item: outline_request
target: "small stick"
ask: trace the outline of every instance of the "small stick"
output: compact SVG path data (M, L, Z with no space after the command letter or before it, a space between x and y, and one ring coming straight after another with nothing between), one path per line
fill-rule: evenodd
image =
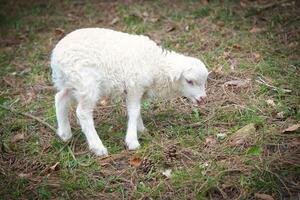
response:
M293 92L291 90L279 88L280 87L276 87L267 83L267 82L260 77L257 78L260 79L255 81L261 84L266 85L266 86L275 90L282 90L284 92L288 93Z
M2 108L16 114L22 115L30 118L35 120L44 125L50 129L54 132L56 132L56 129L45 121L39 118L28 113L24 113L16 110L10 107L4 106L5 105L0 105L0 108Z

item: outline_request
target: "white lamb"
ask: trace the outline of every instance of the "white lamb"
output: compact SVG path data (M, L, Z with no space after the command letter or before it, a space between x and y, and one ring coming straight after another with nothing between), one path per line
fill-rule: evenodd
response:
M134 35L101 28L87 28L77 30L67 35L57 44L52 53L51 62L53 80L58 92L55 97L56 113L58 125L58 129L57 133L60 138L65 141L69 140L72 136L71 129L68 117L68 110L71 99L75 99L78 103L76 111L82 130L87 139L90 150L97 155L106 155L107 151L99 137L95 129L93 119L93 110L98 99L103 96L113 96L125 94L128 114L128 124L125 141L129 150L135 150L140 146L136 132L145 130L141 116L140 109L141 100L144 95L155 95L164 97L168 97L178 95L183 95L189 99L194 103L202 104L206 96L205 88L208 72L204 64L198 59L186 56L170 51L165 51L146 36Z

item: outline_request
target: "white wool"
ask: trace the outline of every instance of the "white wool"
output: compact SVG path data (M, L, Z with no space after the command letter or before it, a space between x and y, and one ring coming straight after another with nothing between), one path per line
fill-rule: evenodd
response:
M165 51L154 42L145 36L137 35L132 35L107 29L92 28L77 30L69 34L58 43L54 49L52 54L51 65L53 72L53 78L55 85L59 90L63 88L74 88L77 92L83 94L90 92L85 90L91 85L98 87L97 96L102 96L117 95L129 89L142 88L148 89L150 93L160 96L178 95L179 88L176 81L179 77L183 67L189 67L189 63L192 58L181 55L174 52ZM187 65L179 65L187 59Z
M83 131L87 138L91 150L98 155L107 154L107 150L103 145L96 132L92 119L92 111L97 100L102 96L117 96L122 94L126 94L128 115L129 119L126 137L126 143L129 149L135 149L139 147L137 136L137 131L141 131L145 130L140 113L140 104L141 98L145 93L162 97L168 97L178 95L182 95L187 97L194 102L201 102L205 96L205 85L208 73L204 64L198 59L182 55L172 51L165 51L154 42L145 36L128 34L107 29L95 28L86 28L77 30L67 35L57 44L52 53L51 62L53 81L56 87L59 91L55 97L58 126L58 134L63 140L67 140L72 136L67 113L70 99L75 97L78 103L76 112L80 122Z

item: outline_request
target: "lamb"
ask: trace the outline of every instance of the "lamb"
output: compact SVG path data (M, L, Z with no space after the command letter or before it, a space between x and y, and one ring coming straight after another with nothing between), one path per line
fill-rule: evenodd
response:
M126 102L128 118L128 124L126 133L125 142L129 150L137 150L140 146L138 141L137 132L141 132L146 130L141 116L141 102L144 96L155 95L159 97L166 98L177 96L183 96L188 98L194 103L203 104L206 96L205 88L208 72L204 64L198 59L180 54L173 51L166 51L146 36L129 34L108 29L100 28L86 28L76 30L70 33L60 40L53 50L51 57L52 76L54 84L58 91L55 97L56 114L58 126L57 135L64 141L69 140L72 136L70 123L68 117L68 110L72 99L77 101L76 115L87 140L90 151L99 156L108 154L107 150L98 136L94 126L93 115L93 110L98 99L104 96L109 96L116 97L122 95L126 95Z

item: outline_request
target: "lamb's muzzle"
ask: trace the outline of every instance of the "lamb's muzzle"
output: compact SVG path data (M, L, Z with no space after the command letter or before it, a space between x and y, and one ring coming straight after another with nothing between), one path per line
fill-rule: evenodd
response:
M185 96L194 103L203 104L206 96L205 87L208 72L204 64L198 59L182 55L172 51L166 51L164 50L147 37L119 32L107 29L93 28L76 30L65 37L57 44L52 53L51 64L53 81L58 91L55 97L56 114L58 125L58 134L61 139L65 141L71 138L72 134L68 114L70 103L72 99L76 100L78 104L76 110L76 114L81 126L82 130L86 137L91 151L98 155L106 155L107 151L95 130L92 113L98 99L104 96L114 96L125 95L128 115L128 123L125 140L128 149L133 150L139 148L140 145L138 141L137 132L146 130L141 116L141 103L143 94L154 95L160 98L167 98L177 96Z

